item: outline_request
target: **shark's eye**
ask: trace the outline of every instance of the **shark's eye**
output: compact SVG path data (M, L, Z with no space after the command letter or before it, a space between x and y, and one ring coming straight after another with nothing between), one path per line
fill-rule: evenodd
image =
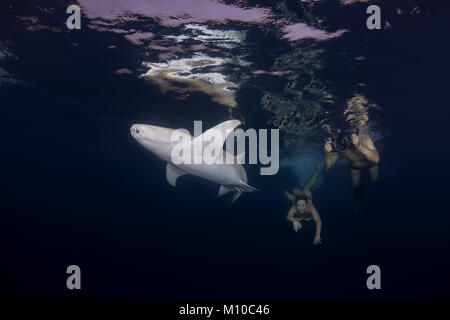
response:
M136 133L139 134L140 132L140 130L138 129L136 129Z

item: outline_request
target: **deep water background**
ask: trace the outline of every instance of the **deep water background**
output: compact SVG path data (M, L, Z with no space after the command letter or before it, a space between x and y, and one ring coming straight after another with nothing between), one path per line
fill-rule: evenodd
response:
M186 100L174 99L132 75L113 75L118 61L125 67L136 68L138 59L130 53L118 51L105 55L100 35L84 30L79 34L82 50L55 43L51 32L38 38L31 34L17 31L15 51L24 64L12 64L10 72L16 74L25 84L0 87L1 119L0 133L1 143L1 294L9 298L51 298L216 299L425 299L450 297L449 174L448 165L450 136L448 123L448 59L450 51L445 35L449 28L448 11L439 10L429 19L422 19L413 24L398 24L390 31L374 37L362 50L369 58L363 70L368 97L383 107L383 123L387 132L380 170L380 182L368 185L365 211L356 213L352 209L352 191L348 167L343 163L323 174L321 186L313 190L315 202L323 220L322 245L312 246L314 227L306 224L300 233L294 233L285 218L288 208L283 198L283 191L298 184L294 170L284 167L276 176L259 176L259 167L247 166L250 184L259 188L260 192L243 194L233 206L229 206L230 197L216 198L218 186L191 176L181 177L175 189L165 181L165 164L137 144L128 132L132 123L147 123L192 129L193 120L203 120L205 129L228 118L228 110L201 94L195 94ZM366 267L373 264L380 265L382 272L382 291L369 291L366 287ZM82 291L66 290L66 266L78 264L82 271ZM266 117L251 119L255 124L264 124ZM237 102L252 100L243 93Z

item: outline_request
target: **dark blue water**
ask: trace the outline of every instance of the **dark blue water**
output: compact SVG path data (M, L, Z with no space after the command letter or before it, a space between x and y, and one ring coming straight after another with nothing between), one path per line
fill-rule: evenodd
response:
M323 220L322 245L312 246L314 226L306 223L300 233L294 233L284 217L288 209L282 192L299 184L292 169L282 168L276 176L260 176L258 166L246 166L249 181L261 192L243 194L233 206L229 205L230 197L216 198L218 186L192 176L184 176L173 189L165 180L165 163L140 147L128 133L132 123L149 123L192 130L193 120L203 120L204 129L229 118L227 108L213 103L208 96L198 93L185 100L176 99L132 75L114 76L114 68L119 60L124 67L136 67L138 58L126 50L107 55L101 42L104 36L87 30L79 34L84 50L73 49L57 35L42 32L38 35L16 31L14 49L21 62L12 64L9 71L26 83L0 87L1 115L1 264L3 278L0 288L3 295L14 298L95 298L184 299L201 298L302 299L371 299L450 298L449 176L448 167L450 135L448 123L448 59L450 51L443 33L449 30L448 11L435 10L432 17L400 25L390 32L373 37L367 47L351 48L352 38L343 38L348 50L362 51L369 59L361 71L367 96L383 108L383 124L388 135L384 138L379 182L366 185L366 204L363 211L355 213L352 207L353 194L348 167L344 164L322 174L320 185L313 190L315 204ZM253 126L264 125L268 114L252 109L252 89L238 93L238 103ZM82 291L75 292L66 290L66 266L78 264L82 271ZM382 290L374 292L366 289L366 267L373 264L380 265L382 272Z

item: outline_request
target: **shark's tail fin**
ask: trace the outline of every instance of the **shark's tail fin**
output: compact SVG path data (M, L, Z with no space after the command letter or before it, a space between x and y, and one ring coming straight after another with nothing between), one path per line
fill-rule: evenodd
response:
M242 192L240 190L236 190L234 194L233 195L232 201L231 201L230 205L232 205L237 199L241 194Z
M238 188L241 192L250 192L259 191L259 190L253 187L242 181L241 181Z
M230 205L233 204L242 193L243 192L248 192L259 191L259 190L249 185L242 181L238 184L240 185L234 188L235 192L234 192L232 200L230 204Z

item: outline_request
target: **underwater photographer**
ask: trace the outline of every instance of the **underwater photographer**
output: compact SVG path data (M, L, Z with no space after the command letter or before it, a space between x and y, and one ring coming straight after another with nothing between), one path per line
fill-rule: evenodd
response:
M354 196L354 207L357 211L363 204L363 190L362 173L368 171L370 179L373 183L378 180L378 164L380 160L379 154L370 136L366 133L367 129L363 127L359 128L349 127L344 127L346 126L332 129L328 127L327 130L330 137L324 142L325 160L325 168L329 169L334 166L340 155L347 159L351 167L351 177L352 183L355 189Z

